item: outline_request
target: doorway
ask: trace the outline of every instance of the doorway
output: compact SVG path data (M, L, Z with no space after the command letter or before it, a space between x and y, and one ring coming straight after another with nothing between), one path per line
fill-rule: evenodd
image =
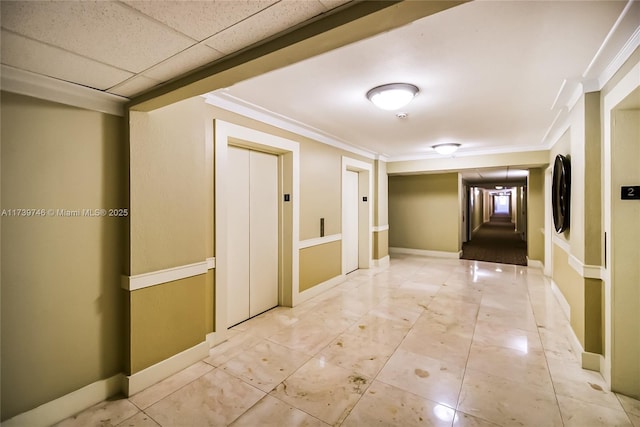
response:
M234 195L234 186L230 184L231 170L228 150L238 147L274 156L278 163L277 183L278 193L277 199L278 213L278 247L276 251L278 262L277 305L293 307L299 299L299 229L300 147L298 142L220 120L214 120L211 130L213 151L211 159L214 163L214 186L215 190L213 228L214 240L214 331L206 336L211 347L223 342L228 338L229 315L230 311L228 293L232 291L232 283L229 272L232 262L230 250L233 246L229 232L231 219L229 209L230 200Z
M359 176L358 172L352 171L347 171L345 175L344 192L345 190L344 201L345 204L344 209L346 210L345 217L346 222L343 236L345 255L346 269L345 273L347 274L356 270L359 268L359 199L358 195L359 181Z
M342 161L342 231L341 235L342 243L342 275L364 268L369 268L372 262L373 251L372 246L373 204L372 198L373 190L373 166L368 163L343 156Z
M636 398L640 397L640 291L638 285L640 281L640 269L637 262L640 257L640 249L637 244L640 239L640 201L632 199L634 190L627 187L640 185L640 170L637 165L640 153L640 89L635 78L631 80L623 80L618 88L605 97L604 146L605 185L604 190L604 242L605 262L604 274L605 294L605 365L603 375L609 382L612 390ZM640 66L636 66L636 74Z
M272 308L278 305L278 247L279 243L278 204L279 200L278 181L278 159L276 155L229 145L228 150L229 180L228 220L228 274L229 286L227 295L228 309L227 326L232 326Z

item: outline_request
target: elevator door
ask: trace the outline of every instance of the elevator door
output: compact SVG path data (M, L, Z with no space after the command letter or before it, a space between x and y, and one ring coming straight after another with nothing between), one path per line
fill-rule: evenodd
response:
M344 227L344 245L346 256L346 269L345 274L358 269L359 265L359 214L358 210L359 206L358 186L359 176L358 172L347 171L345 175L345 184L344 189L345 193L344 198L346 227Z
M229 260L228 273L228 326L234 325L278 305L278 196L278 159L275 155L234 147L228 147L229 172L228 241Z

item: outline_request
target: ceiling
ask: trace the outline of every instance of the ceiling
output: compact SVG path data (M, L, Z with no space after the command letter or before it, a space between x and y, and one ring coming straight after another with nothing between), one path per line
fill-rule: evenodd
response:
M132 97L155 86L287 29L349 1L345 0L263 0L175 1L1 1L2 48L1 60L4 65L78 84L125 97Z
M327 138L391 160L437 157L430 146L444 141L463 144L456 156L548 149L551 136L577 92L591 86L598 90L598 79L640 27L640 1L487 1L479 0L457 6L401 27L216 91L211 96L229 104L276 117ZM125 1L2 1L2 66L52 77L128 98L349 2L345 0ZM404 110L408 118L399 120L393 112L378 110L364 96L375 85L405 81L419 87L419 94ZM464 177L474 183L516 180L517 171L504 168L497 170L470 170Z

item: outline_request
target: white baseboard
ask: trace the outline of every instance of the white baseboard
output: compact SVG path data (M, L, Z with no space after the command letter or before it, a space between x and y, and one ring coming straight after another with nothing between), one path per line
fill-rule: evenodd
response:
M390 253L417 255L423 256L440 258L459 259L463 251L453 252L437 251L416 249L410 248L406 248L390 247L389 249Z
M541 269L541 270L544 269L544 265L541 261L537 260L532 260L527 257L527 265L530 267Z
M118 374L109 378L97 381L82 388L9 419L2 422L2 427L19 427L28 426L32 427L47 426L57 423L82 411L120 392L124 376L123 374Z
M604 357L600 354L588 352L582 352L581 364L583 369L592 370L592 371L601 372L601 370L604 365Z
M173 356L132 375L124 377L123 385L122 389L126 396L131 396L158 382L203 359L209 355L209 345L206 340L195 346Z
M372 266L374 267L381 268L385 268L389 266L390 264L390 259L389 255L385 256L385 257L375 260L372 261Z
M346 275L340 275L321 283L316 285L311 288L306 290L299 293L295 299L294 306L310 299L338 285L346 280Z
M571 307L570 305L555 282L551 279L551 288L553 293L568 321L570 322L571 316ZM584 358L586 353L582 345L577 337L573 328L569 324L570 335L569 339L571 347L575 354L579 356L584 364ZM592 363L592 359L587 355L587 360Z
M555 282L551 278L551 289L568 321L571 317L571 309L570 305L559 288Z

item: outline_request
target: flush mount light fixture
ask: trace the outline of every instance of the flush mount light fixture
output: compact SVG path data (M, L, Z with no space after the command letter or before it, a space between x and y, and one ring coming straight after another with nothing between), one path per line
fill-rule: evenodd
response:
M391 84L387 84L376 87L368 91L366 96L373 104L382 109L391 111L396 110L406 105L415 97L419 90L415 85L404 83L395 83Z
M452 154L456 151L457 151L461 144L455 143L445 143L443 144L433 145L432 148L437 152L442 155L448 155Z

